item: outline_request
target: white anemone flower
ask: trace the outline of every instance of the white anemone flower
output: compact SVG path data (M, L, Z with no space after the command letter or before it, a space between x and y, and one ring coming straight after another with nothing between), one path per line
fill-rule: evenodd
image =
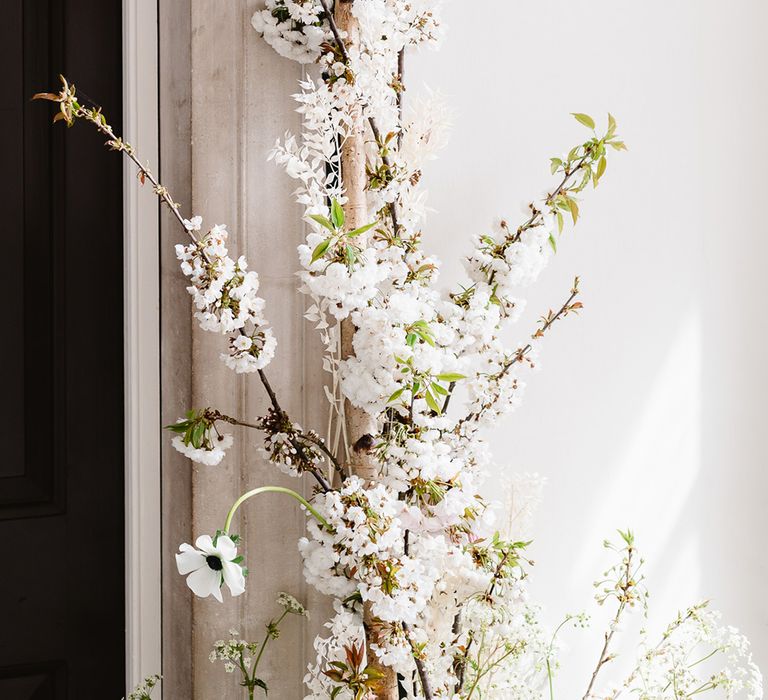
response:
M219 602L223 602L221 591L223 583L227 584L233 597L238 596L245 591L245 580L242 567L234 560L237 559L237 547L228 535L219 535L215 543L209 535L201 535L195 542L196 548L186 543L180 545L176 558L177 567L181 575L188 575L186 581L189 588L198 596L204 598L212 594Z

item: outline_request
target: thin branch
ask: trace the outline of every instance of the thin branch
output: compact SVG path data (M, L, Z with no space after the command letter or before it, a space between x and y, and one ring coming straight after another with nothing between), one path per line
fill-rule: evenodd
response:
M579 278L577 277L569 297L555 314L550 313L540 328L534 334L533 338L541 337L561 318L565 316L571 311L575 311L574 300L579 293L578 284ZM495 378L497 382L505 376L514 365L524 360L533 348L532 342L517 351L512 358L506 361ZM476 413L472 413L461 419L457 424L457 430L467 422L476 421L497 402L497 395L481 407ZM449 394L444 405L444 411L452 394L453 388L449 386ZM575 306L580 306L580 303Z
M404 98L403 96L404 90L405 62L405 47L398 54L397 96L398 119L400 124L400 129L397 136L398 149L402 147L403 129Z
M599 673L602 668L611 658L608 653L609 648L612 640L628 601L627 595L629 590L633 585L632 564L634 549L630 544L628 547L625 565L625 570L623 578L624 583L618 583L622 588L622 595L619 600L619 605L616 613L610 625L609 630L605 633L604 642L597 664L593 672L588 686L582 700L588 700Z
M152 173L147 165L138 158L132 145L116 135L98 106L93 109L84 108L76 101L74 88L62 77L63 89L59 94L43 93L37 95L32 99L46 99L60 104L60 110L54 121L64 119L68 125L72 124L75 118L81 118L94 125L99 132L108 138L107 145L112 149L124 153L137 167L140 180L143 184L147 179L152 184L154 193L166 204L186 233L199 248L203 257L207 260L200 241L188 227L179 211L180 205L174 201L169 192ZM269 397L274 409L280 413L284 413L264 371L261 368L258 372L261 382ZM311 471L323 490L327 492L332 488L319 472ZM303 452L302 446L297 443L292 443L297 451Z
M573 170L567 171L562 180L552 193L548 195L545 201L545 205L551 205L556 198L566 189L570 186L572 178L581 170L588 159L590 153L586 153L576 164ZM511 238L510 243L517 242L525 231L532 227L539 225L539 220L542 215L542 211L536 210L529 219L517 229L513 237Z
M454 664L457 680L455 687L455 692L458 693L463 689L466 665L470 650L474 641L474 636L471 630L468 635L468 640L461 658L457 660ZM515 548L510 546L505 552L495 569L490 583L484 595L485 600L490 600L495 590L496 585L502 574L504 567ZM453 627L455 634L460 628L460 613L455 616Z
M327 0L320 0L320 3L323 8L325 15L337 46L346 64L348 64L350 59L344 42L342 38L334 17L333 11L329 6Z
M410 629L407 623L403 622L402 627L413 653L416 667L425 700L433 700L433 696L430 683L423 660L421 658L419 652L414 643L411 636Z
M294 439L292 436L289 441L303 462L309 464L310 460L305 457L303 447L295 440L302 440L319 448L330 458L335 469L341 474L342 480L346 479L346 475L330 451L323 445L321 440L314 440L311 435L298 430ZM207 412L211 421L220 420L233 425L261 431L266 431L263 426L251 423L223 414L217 410L209 409ZM303 470L310 472L315 478L323 491L327 493L333 489L319 470L313 467L307 467ZM276 413L285 417L290 423L290 418L280 409L273 409Z

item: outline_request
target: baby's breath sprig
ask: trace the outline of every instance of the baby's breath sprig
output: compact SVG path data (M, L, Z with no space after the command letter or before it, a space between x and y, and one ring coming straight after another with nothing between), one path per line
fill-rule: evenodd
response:
M161 677L158 675L152 675L147 677L137 686L130 692L125 700L151 700L151 694L153 689L159 682Z
M208 659L213 663L222 662L227 673L234 673L239 670L241 676L240 685L246 689L249 700L253 699L257 688L261 689L266 697L268 693L268 686L266 681L257 675L259 665L269 641L278 639L280 634L280 626L286 616L293 615L309 617L307 610L296 598L284 592L279 592L277 602L282 609L279 616L271 620L265 625L266 631L261 643L249 642L241 638L238 629L229 629L230 638L226 640L219 640L215 642Z

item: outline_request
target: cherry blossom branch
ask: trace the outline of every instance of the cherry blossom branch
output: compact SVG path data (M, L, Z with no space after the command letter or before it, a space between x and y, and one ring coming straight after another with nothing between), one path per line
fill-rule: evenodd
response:
M151 184L154 192L168 207L184 230L201 251L203 258L207 259L199 240L188 226L179 211L180 205L174 201L166 187L162 185L150 170L148 166L139 159L133 146L115 134L100 107L96 106L92 109L84 107L77 101L75 88L61 75L62 89L59 93L38 93L31 99L45 99L59 104L59 111L54 118L54 122L63 120L71 127L76 119L82 119L94 125L99 132L108 138L107 145L113 150L123 153L134 163L138 170L138 177L143 185L147 179ZM276 395L263 369L258 369L258 375L275 411L287 415L282 409ZM318 471L310 471L326 493L331 487ZM299 452L303 451L302 445L294 441L292 446ZM333 459L334 467L338 467L338 463L328 450L323 450Z
M350 57L347 48L337 24L332 10L331 10L327 0L319 0L324 12L338 49L347 66L350 62ZM372 115L368 115L367 119L377 145L382 162L387 170L391 170L391 162L387 154L382 151L382 145L381 134L375 119ZM397 206L395 202L389 203L389 210L392 221L394 234L397 235L399 228ZM361 106L364 110L368 107L367 102Z
M346 479L347 475L341 466L338 460L327 447L324 442L318 439L317 441L311 439L309 434L300 431L299 436L303 439L314 444L322 450L328 457L335 471L341 476L342 480ZM289 415L283 410L273 389L263 369L259 369L258 373L262 383L269 397L275 411L279 414L287 416ZM319 473L312 473L327 493L331 489L326 480L321 477ZM300 450L302 448L293 443L294 447Z
M630 531L625 532L619 531L626 545L625 550L626 554L623 561L622 572L615 584L614 590L607 593L599 602L603 601L609 597L616 597L619 603L617 610L604 637L604 643L596 666L593 672L588 686L582 700L588 700L597 678L603 666L613 658L609 653L609 648L624 612L628 606L634 605L637 594L638 583L633 565L635 552L634 537ZM642 566L642 559L639 565Z
M579 302L574 301L579 293L579 277L576 277L569 296L562 306L554 314L551 310L541 320L541 325L531 338L535 340L544 336L555 322L571 313L576 313L584 306ZM530 342L515 353L513 357L505 362L499 372L494 378L496 383L504 377L515 364L523 361L534 347ZM498 401L498 395L496 395L475 413L471 413L457 423L457 430L467 422L475 422ZM444 405L444 411L452 395L453 387L449 387L449 394Z
M312 474L324 492L328 492L333 489L320 471L312 463L312 459L305 454L303 447L296 440L301 440L321 450L331 462L334 469L341 476L342 480L346 479L346 474L335 457L320 438L296 429L295 436L290 436L289 441L298 454L299 462L302 466L299 471L306 471ZM205 413L210 422L221 421L229 424L269 433L265 418L260 418L261 424L250 423L222 413L215 409L207 409ZM282 417L290 423L291 429L295 429L288 416L279 408L273 410L275 414Z

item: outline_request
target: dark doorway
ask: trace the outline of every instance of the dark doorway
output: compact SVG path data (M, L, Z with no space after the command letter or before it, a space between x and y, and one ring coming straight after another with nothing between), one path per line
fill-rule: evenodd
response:
M120 125L122 81L120 0L5 0L0 28L0 64L4 74L0 119L2 241L3 279L6 291L0 335L0 423L4 449L0 464L0 535L3 563L0 572L0 697L4 700L119 699L125 694L123 392L122 168L118 158L104 151L103 139L81 124L68 131L60 124L51 126L52 104L28 100L35 91L58 91L58 73L65 74Z

